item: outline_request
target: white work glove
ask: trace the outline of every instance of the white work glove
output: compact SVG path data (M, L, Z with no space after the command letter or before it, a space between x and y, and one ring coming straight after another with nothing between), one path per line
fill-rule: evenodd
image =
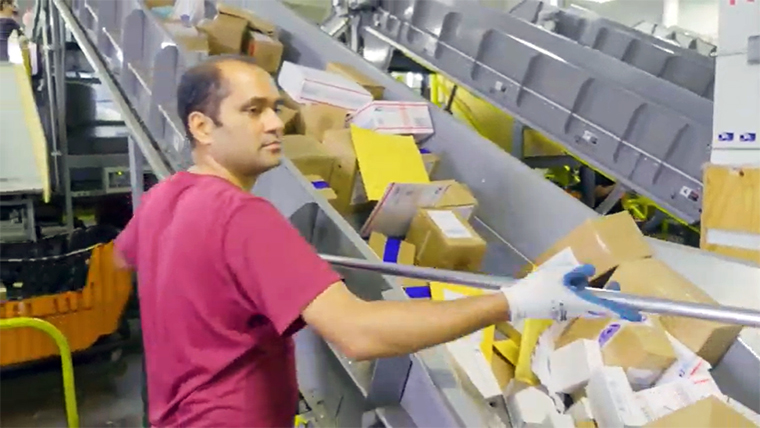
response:
M525 319L548 319L556 321L564 321L574 318L620 318L630 321L638 322L642 320L642 315L636 310L628 306L595 296L585 289L589 284L589 278L595 274L595 268L591 265L582 265L574 268L546 266L542 267L510 287L505 287L501 290L508 299L512 323ZM619 291L619 285L611 282L606 288Z

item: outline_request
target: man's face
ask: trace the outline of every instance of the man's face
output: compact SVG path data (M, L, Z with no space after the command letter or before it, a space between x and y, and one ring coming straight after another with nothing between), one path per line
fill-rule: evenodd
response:
M13 14L14 16L18 14L18 8L17 4L14 0L13 2L10 2L10 4L6 3L2 4L1 9L0 11L7 14Z
M280 140L284 126L277 114L280 106L280 95L270 76L264 71L249 64L233 61L218 64L225 80L229 94L220 104L218 120L220 126L214 127L210 134L209 146L211 155L220 163L234 173L246 176L256 176L279 165L282 157Z

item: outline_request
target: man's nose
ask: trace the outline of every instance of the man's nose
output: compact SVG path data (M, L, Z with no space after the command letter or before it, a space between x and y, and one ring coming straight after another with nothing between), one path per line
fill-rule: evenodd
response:
M263 119L265 131L269 133L282 133L284 129L284 124L280 117L279 117L274 109L267 109L266 113L262 119Z

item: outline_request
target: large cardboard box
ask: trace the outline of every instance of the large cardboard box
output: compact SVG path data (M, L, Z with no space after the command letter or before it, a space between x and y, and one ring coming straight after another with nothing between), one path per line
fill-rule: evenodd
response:
M626 211L586 221L557 242L535 260L535 265L540 265L564 249L569 248L579 263L595 265L596 269L595 278L601 277L623 262L637 260L653 256L653 251L631 216Z
M366 89L373 97L376 100L383 99L384 87L356 69L348 64L333 62L329 62L326 67L326 71L335 73L354 81Z
M278 84L295 101L302 104L326 104L346 109L353 112L368 104L372 99L372 95L361 86L355 82L336 74L284 61L278 74Z
M305 176L314 175L321 177L327 177L331 176L335 162L335 157L330 154L316 139L306 136L300 135L287 135L282 138L282 144L283 152Z
M717 305L716 301L705 292L661 261L652 258L622 263L616 270L610 280L620 283L622 293L632 294L700 304ZM671 316L661 316L661 321L666 330L674 337L712 365L716 365L736 339L741 331L742 327L734 325L705 320Z
M558 349L578 340L586 339L599 342L605 365L620 367L624 369L632 386L637 389L649 387L662 373L676 361L676 354L663 328L656 317L650 316L646 323L631 323L620 320L598 319L586 319L580 318L573 321L557 340L556 347Z
M283 123L284 127L284 133L285 135L297 133L297 124L296 122L299 114L298 110L293 109L282 104L278 113L278 116Z
M464 219L455 212L450 210L430 209L420 209L412 221L406 239L417 247L416 265L437 268L475 272L479 270L486 251L486 243Z
M182 46L185 50L200 53L202 58L208 55L210 51L210 45L208 35L191 26L188 26L180 21L168 20L161 22L165 29L169 32L176 42Z
M443 208L455 211L463 218L469 222L478 204L477 200L472 194L467 186L454 180L442 180L442 182L447 182L451 184L441 198L435 205L434 208Z
M723 428L727 427L738 428L755 428L758 426L715 396L710 396L691 405L673 412L668 415L649 423L643 426L653 428L670 428L677 427L700 428Z
M337 158L333 172L328 181L337 194L336 210L344 214L348 214L367 205L367 197L362 183L355 151L352 142L350 130L346 129L339 130L329 130L324 133L323 144L330 154Z
M421 147L420 151L426 171L428 176L432 178L437 169L438 165L440 162L440 157L434 153L427 149Z
M257 65L270 73L275 73L279 68L282 58L284 47L281 42L265 34L254 31L249 31L247 38L247 45L245 51L247 55L253 57Z
M319 141L323 141L325 132L331 130L345 129L346 118L348 113L346 109L323 104L314 104L301 107L297 123L297 132L301 134L313 137Z
M396 263L406 265L414 265L415 251L415 246L408 242L399 238L390 238L380 233L372 232L369 238L369 246L385 263ZM426 281L412 278L401 277L400 279L403 287L419 287L427 285Z

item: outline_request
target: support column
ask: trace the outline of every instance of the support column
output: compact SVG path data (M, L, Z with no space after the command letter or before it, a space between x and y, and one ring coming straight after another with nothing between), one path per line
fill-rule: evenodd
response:
M753 0L719 0L719 35L716 59L716 74L714 98L713 139L710 164L705 168L703 183L704 189L701 223L701 248L719 253L760 263L760 222L756 221L760 216L760 114L760 29L760 2Z
M141 201L144 189L144 159L142 154L133 138L131 136L128 141L129 169L130 178L131 196L133 213L136 211Z

